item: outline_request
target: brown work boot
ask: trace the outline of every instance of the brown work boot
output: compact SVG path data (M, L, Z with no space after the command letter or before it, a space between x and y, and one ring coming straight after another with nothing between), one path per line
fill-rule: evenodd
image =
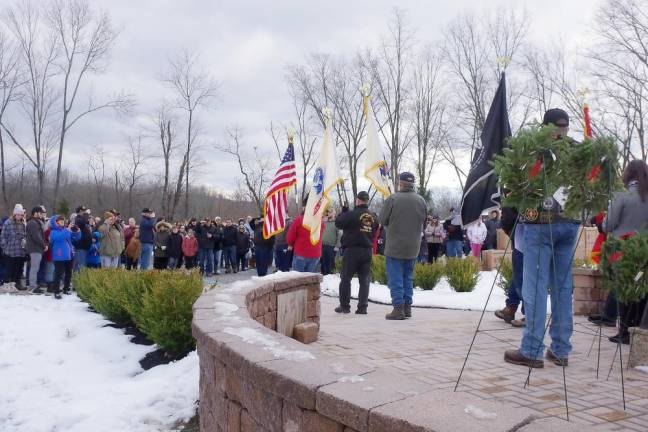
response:
M525 317L520 318L522 319L515 319L510 322L510 324L514 327L518 327L518 328L527 326L526 325L526 321Z
M543 360L538 360L530 359L521 354L520 350L505 350L504 360L507 362L513 364L525 366L533 368L544 368L544 364Z
M404 312L404 305L393 306L393 311L384 317L388 320L405 320L406 318Z
M506 307L500 310L495 311L495 316L503 320L507 323L509 323L513 320L515 319L515 314L517 310L518 306L511 306L507 305Z
M568 366L568 359L567 357L563 358L557 356L549 349L548 349L545 356L547 360L551 361L555 364L559 366Z
M404 307L404 314L406 318L411 318L412 316L412 305L410 304L405 304Z

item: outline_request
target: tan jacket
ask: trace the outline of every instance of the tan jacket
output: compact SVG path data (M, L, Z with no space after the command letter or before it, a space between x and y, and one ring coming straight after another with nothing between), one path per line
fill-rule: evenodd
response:
M100 256L106 256L115 257L120 256L124 248L124 237L122 228L120 225L116 224L109 226L107 223L103 223L98 229L102 236L99 252Z

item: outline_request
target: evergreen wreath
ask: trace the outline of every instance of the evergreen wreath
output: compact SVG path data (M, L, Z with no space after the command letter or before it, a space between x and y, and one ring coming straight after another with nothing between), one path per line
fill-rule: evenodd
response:
M640 300L648 294L648 231L644 231L627 233L619 238L609 236L603 245L600 268L603 278L603 289L614 293L621 303L626 303Z
M502 205L515 207L522 212L526 209L538 209L546 198L551 198L559 188L564 187L567 192L567 199L563 209L566 216L580 218L584 213L594 213L607 208L607 202L610 192L619 189L617 148L612 139L608 138L587 139L582 143L576 143L566 137L554 138L555 126L535 125L520 131L516 136L508 140L509 147L504 150L503 154L494 158L493 165L503 191Z

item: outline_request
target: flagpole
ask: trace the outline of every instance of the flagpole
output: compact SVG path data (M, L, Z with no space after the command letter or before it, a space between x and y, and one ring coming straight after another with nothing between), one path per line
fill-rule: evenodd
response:
M288 128L287 131L287 137L289 145L293 145L294 141L295 131L293 128ZM297 210L298 215L300 211L299 205L299 201L297 184L296 181L294 185L295 195L295 199ZM293 153L294 151L294 146L293 148Z

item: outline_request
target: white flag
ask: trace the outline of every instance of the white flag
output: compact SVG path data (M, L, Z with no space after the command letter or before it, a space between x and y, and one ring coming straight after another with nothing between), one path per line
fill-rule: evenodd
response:
M377 129L373 115L370 114L369 103L369 97L365 95L365 115L367 119L367 134L365 156L365 168L364 175L368 180L385 198L392 194L391 184L388 172L388 168L383 156L382 149L378 136Z
M326 125L318 163L315 168L315 172L309 194L308 199L304 213L303 224L305 228L310 230L310 239L312 244L315 245L320 241L321 233L321 224L323 215L331 200L329 196L330 191L339 183L343 183L343 179L340 176L338 168L339 163L336 156L335 147L331 138L332 124L330 116L326 116Z

